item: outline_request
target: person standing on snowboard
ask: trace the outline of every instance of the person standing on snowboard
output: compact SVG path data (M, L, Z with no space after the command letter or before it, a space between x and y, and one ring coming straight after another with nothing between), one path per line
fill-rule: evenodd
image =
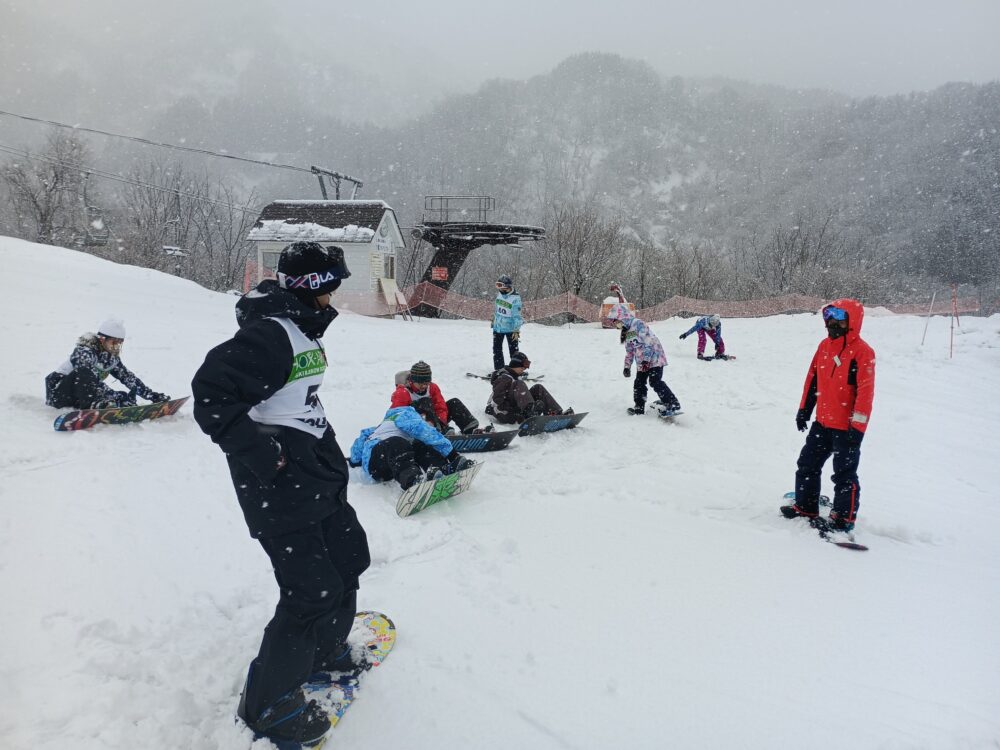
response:
M331 727L327 713L313 701L306 701L301 687L314 673L365 669L366 663L356 662L346 641L355 616L359 577L371 563L366 535L347 499L348 467L318 395L328 360L320 339L338 313L331 305L331 295L350 274L340 247L298 241L284 248L277 264L277 280L265 280L238 301L235 312L239 329L234 337L209 351L192 382L195 421L225 453L236 492L251 536L259 542L270 559L281 592L276 609L264 632L258 655L251 663L237 713L254 733L276 742L289 741L307 745L317 743Z
M137 396L154 403L169 401L170 396L152 390L124 365L120 357L126 336L124 324L118 318L108 318L101 323L96 333L87 333L80 337L68 360L45 378L46 404L55 408L98 409L136 405ZM110 375L130 390L122 391L111 388L103 382Z
M852 531L860 503L860 486L857 475L861 444L868 426L873 402L875 379L875 355L873 349L860 337L864 314L863 305L852 299L837 299L823 308L822 313L828 336L820 343L808 369L796 419L798 431L805 431L815 406L816 416L799 456L795 478L795 504L779 508L788 519L802 516L812 519L818 518L822 468L829 457L833 456L834 499L828 525L832 530Z
M633 386L634 406L628 409L628 414L644 414L648 390L647 383L652 387L659 397L661 405L660 416L670 416L680 411L681 406L676 396L662 379L663 370L667 363L666 355L661 343L645 322L633 315L625 304L620 303L613 306L608 315L617 327L625 333L625 341L626 353L624 363L623 375L627 378L631 376L631 364L635 361L637 370Z
M495 299L495 307L492 326L493 334L493 359L494 371L500 370L504 366L503 351L503 339L507 339L509 352L511 356L519 351L520 329L523 323L521 314L522 302L520 295L514 289L511 276L501 275L496 282L497 295Z
M680 341L693 333L697 333L698 338L697 351L697 358L703 360L707 337L711 337L715 347L714 358L724 360L729 358L725 353L725 346L722 336L722 326L720 316L714 314L697 319L696 324L687 331L679 336Z

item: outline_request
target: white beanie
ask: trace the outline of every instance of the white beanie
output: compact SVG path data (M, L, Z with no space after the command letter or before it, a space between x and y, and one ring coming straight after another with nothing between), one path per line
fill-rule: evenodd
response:
M98 328L98 334L110 338L121 339L125 339L126 335L124 323L118 318L111 317L103 321Z

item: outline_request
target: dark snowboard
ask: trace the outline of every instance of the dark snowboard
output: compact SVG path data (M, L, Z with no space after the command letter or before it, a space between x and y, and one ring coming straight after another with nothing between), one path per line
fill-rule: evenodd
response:
M856 542L853 533L836 530L831 528L827 519L821 516L807 519L812 527L816 529L821 539L836 546L857 551L868 551L868 547ZM780 510L783 516L792 519L805 517L794 515L794 511L785 512L791 506L783 506ZM827 496L820 496L820 506L828 506L832 503ZM794 503L795 492L785 493L783 498Z
M155 419L175 414L190 397L186 397L158 403L101 409L91 409L72 411L57 417L53 426L56 431L68 431L86 429L99 424L123 424Z
M518 433L518 430L507 430L507 431L452 435L447 436L455 449L461 453L486 452L501 450L507 447Z
M565 415L543 415L532 417L521 424L519 431L520 436L530 436L567 429L574 428L587 416L588 412Z

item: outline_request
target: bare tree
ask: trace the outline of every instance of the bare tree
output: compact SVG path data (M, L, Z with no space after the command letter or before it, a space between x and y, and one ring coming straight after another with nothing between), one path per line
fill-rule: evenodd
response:
M34 155L28 152L26 157L16 157L0 169L0 177L6 185L16 216L16 222L26 237L43 244L71 245L80 233L82 188L87 151L85 144L74 135L54 130L48 137L45 149Z
M568 291L578 296L599 299L605 294L609 280L619 275L624 263L627 238L622 218L618 215L606 219L593 204L578 205L577 204L554 207L545 222L547 232L544 244L548 252L546 259L550 262L554 279L560 291Z

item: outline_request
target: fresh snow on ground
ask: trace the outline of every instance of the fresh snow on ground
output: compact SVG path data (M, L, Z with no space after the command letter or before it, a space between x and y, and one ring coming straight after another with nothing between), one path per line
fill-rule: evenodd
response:
M624 414L632 399L617 333L589 325L524 327L523 346L561 404L591 413L578 430L515 441L507 451L481 455L486 464L470 492L405 520L394 515L395 487L371 484L353 470L349 495L369 535L373 564L362 580L359 606L386 611L397 623L400 638L390 659L367 677L359 699L335 731L329 747L399 750L550 748L997 748L1000 743L1000 461L998 457L1000 318L963 318L949 359L947 318L933 318L923 347L924 318L872 314L862 333L878 354L875 406L861 461L862 503L857 538L872 549L859 553L824 544L804 523L785 521L777 512L803 440L793 424L805 370L824 329L815 314L725 321L726 342L735 362L698 362L693 340L677 341L690 320L653 321L671 361L665 376L686 410L675 424ZM189 404L172 419L73 433L52 431L56 411L43 404L43 377L68 356L77 337L113 313L127 324L123 361L154 389L184 396L205 352L234 333L234 298L149 270L113 264L78 252L0 237L0 272L7 281L3 314L0 509L0 748L42 750L165 748L265 750L232 720L246 670L277 597L267 557L245 529L223 456L193 422ZM387 408L395 372L423 357L447 396L460 396L481 418L489 384L464 376L491 366L489 324L475 321L392 321L342 314L324 337L331 364L320 393L344 449Z

